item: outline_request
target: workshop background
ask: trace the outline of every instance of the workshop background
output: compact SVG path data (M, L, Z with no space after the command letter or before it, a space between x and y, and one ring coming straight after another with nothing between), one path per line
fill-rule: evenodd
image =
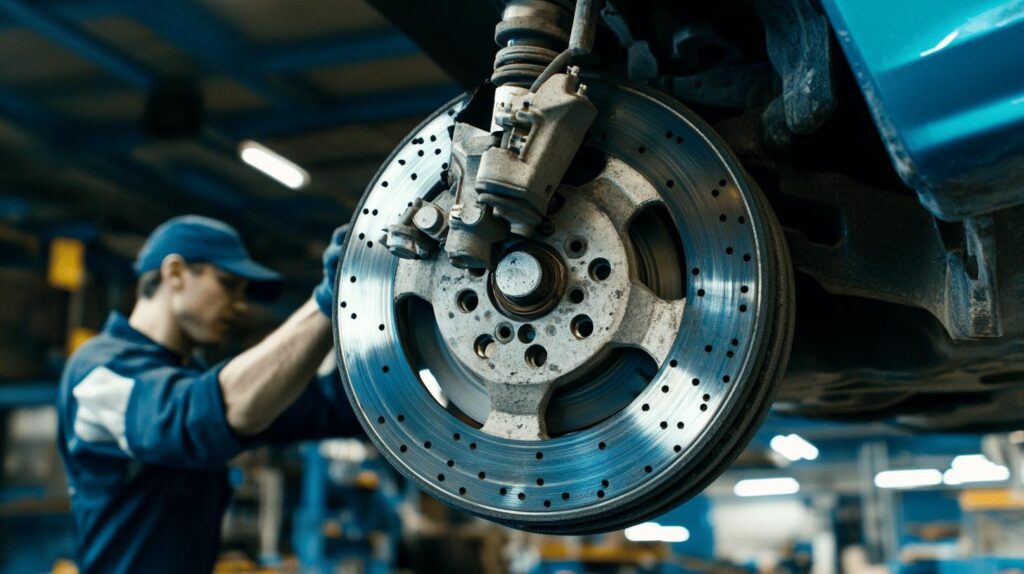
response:
M100 327L109 309L129 310L135 295L130 263L148 232L174 214L196 213L223 219L239 229L254 256L289 277L285 297L271 306L257 308L246 327L249 341L268 331L306 298L320 271L318 260L332 229L349 219L366 185L387 155L422 118L487 74L494 51L442 65L418 47L445 31L421 25L410 38L363 0L214 0L146 1L4 0L0 5L0 473L0 573L73 572L73 533L66 482L55 447L55 385L66 357ZM700 496L650 523L599 536L565 537L531 535L458 513L419 492L396 473L366 440L344 439L246 453L231 464L236 494L226 517L219 572L452 572L519 573L617 572L999 572L1024 568L1024 499L1007 466L992 461L991 453L1024 440L1020 433L995 437L961 434L916 434L884 424L821 423L773 414L735 465ZM247 164L246 151L277 153L301 168L273 178ZM492 24L472 26L476 14L445 14L447 26L460 25L491 44Z

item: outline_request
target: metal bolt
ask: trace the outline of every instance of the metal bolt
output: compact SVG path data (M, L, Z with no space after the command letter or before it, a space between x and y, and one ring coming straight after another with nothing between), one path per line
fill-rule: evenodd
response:
M433 234L442 230L445 224L445 218L441 209L434 205L429 203L423 205L416 213L413 220L416 227L428 234Z

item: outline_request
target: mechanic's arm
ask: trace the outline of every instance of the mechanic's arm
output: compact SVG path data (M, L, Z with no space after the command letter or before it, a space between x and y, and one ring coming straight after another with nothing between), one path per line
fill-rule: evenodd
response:
M227 423L239 437L254 435L265 429L302 394L314 377L317 367L332 346L331 323L330 319L333 302L333 286L347 225L335 231L323 258L324 278L314 292L314 296L287 319L285 323L257 345L234 358L223 367L219 376Z
M239 355L226 364L220 373L219 380L223 395L228 424L239 437L253 435L265 429L289 406L301 395L315 375L317 367L332 345L331 322L321 311L315 301L311 299L290 316L287 321L257 345Z

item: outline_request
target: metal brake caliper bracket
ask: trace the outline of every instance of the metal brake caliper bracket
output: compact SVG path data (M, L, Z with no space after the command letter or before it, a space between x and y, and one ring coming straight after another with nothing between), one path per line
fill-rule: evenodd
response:
M475 184L482 203L493 207L495 215L508 221L512 232L523 237L530 237L546 212L549 201L565 174L596 114L596 109L586 96L586 86L580 83L578 68L572 67L567 74L556 74L542 84L536 93L528 92L512 95L509 102L498 102L494 114L494 123L504 128L500 147L491 147L481 157Z

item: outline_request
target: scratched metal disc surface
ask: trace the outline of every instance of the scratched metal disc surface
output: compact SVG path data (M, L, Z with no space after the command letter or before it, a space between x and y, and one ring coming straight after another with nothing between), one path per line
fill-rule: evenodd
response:
M417 127L393 153L370 184L354 218L337 281L334 322L339 363L346 374L345 389L371 440L396 468L430 494L455 507L513 527L544 533L579 534L620 528L656 516L697 493L720 474L746 444L768 406L789 352L793 308L790 264L778 226L758 190L715 134L693 113L664 96L588 78L589 94L599 111L579 160L558 195L563 201L550 212L550 228L535 238L562 259L570 279L555 308L545 316L523 322L499 313L489 292L491 271L481 274L449 267L442 252L425 261L397 260L380 242L384 230L418 197L444 203L441 175L449 158L449 129L464 100L454 100ZM556 382L550 400L538 406L544 432L532 441L495 434L487 423L503 378L547 377ZM537 345L547 349L539 367L528 351ZM517 336L526 324L532 331L528 339ZM609 265L595 276L595 261ZM591 321L582 330L579 316Z

